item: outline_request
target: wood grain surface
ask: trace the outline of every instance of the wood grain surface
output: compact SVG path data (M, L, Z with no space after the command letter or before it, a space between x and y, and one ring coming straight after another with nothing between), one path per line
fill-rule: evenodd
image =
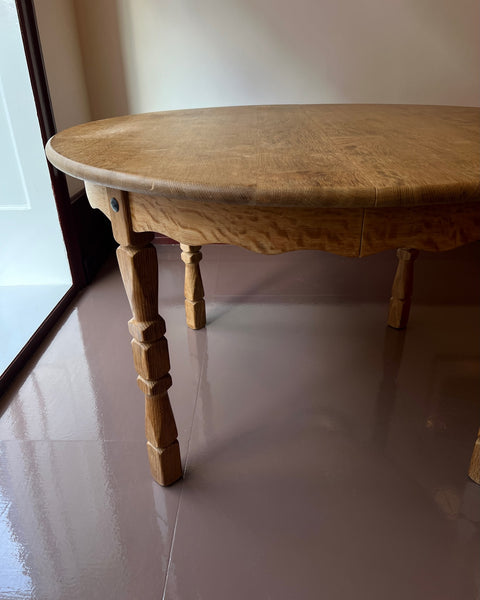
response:
M181 258L185 265L185 280L184 284L185 304L185 309L187 326L193 329L202 329L206 324L206 313L203 284L199 264L202 258L202 253L200 252L201 246L196 246L180 244L181 251Z
M480 108L397 105L280 105L214 108L133 115L79 125L53 136L46 149L49 160L64 172L99 185L176 200L262 206L343 207L357 208L478 202L480 198Z
M472 480L478 484L480 484L480 429L477 438L472 455L469 470L469 476Z
M130 193L131 227L138 232L156 231L185 244L200 246L213 243L224 243L236 245L262 254L273 254L302 249L313 249L322 250L344 256L366 256L390 249L407 247L430 251L444 251L480 239L480 203L428 205L427 206L370 208L258 207L180 200L171 200L161 197ZM109 196L115 192L87 182L86 189L91 205L109 215Z
M169 485L183 476L176 426L168 395L168 390L172 383L169 372L170 364L165 322L158 314L158 268L156 251L151 242L154 236L148 232L137 233L132 230L128 193L104 188L104 197L116 201L108 204L110 217L115 238L120 245L117 250L117 258L124 286L132 312L132 319L128 322L129 330L133 337L131 342L134 365L138 375L137 383L145 395L145 427L147 442L147 448L152 476L160 485Z

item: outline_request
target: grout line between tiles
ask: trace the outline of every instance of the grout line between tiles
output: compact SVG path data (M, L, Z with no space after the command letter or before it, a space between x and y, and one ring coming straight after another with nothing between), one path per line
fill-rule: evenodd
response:
M197 408L200 386L203 376L205 368L207 352L207 346L205 346L203 353L201 365L196 388L194 405L192 413L192 418L190 427L185 455L184 468L183 473L186 475L188 463L190 444ZM162 600L165 600L165 597L170 569L178 522L179 515L184 491L185 481L183 481L176 512L170 548L165 575L163 591L162 596Z

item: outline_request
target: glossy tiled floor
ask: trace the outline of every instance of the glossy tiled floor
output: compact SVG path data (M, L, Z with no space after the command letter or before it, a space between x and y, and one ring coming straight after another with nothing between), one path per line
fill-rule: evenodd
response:
M356 261L309 251L267 258L229 247L207 247L202 262L209 320L207 330L192 332L184 326L182 303L183 268L177 247L159 247L161 313L166 317L174 384L171 393L185 466L185 479L170 488L161 488L150 479L143 433L143 401L135 382L126 326L130 311L113 261L90 288L83 292L49 340L1 402L0 429L0 599L49 599L312 600L473 600L478 598L480 574L480 488L465 477L480 415L480 295L479 244L448 253L421 256L417 263L415 301L408 331L399 332L385 328L387 300L395 266L394 252Z

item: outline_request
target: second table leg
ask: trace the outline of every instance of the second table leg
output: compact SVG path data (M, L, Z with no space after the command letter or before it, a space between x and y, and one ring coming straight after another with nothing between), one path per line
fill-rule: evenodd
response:
M187 326L192 329L200 329L206 326L206 315L204 295L204 291L199 264L202 257L200 250L202 246L192 246L184 244L180 244L182 261L185 263L185 283L184 287L185 299L185 307Z
M413 268L414 262L419 253L416 249L398 248L397 252L398 264L393 284L389 308L388 322L388 326L398 329L406 328L409 316L413 286Z

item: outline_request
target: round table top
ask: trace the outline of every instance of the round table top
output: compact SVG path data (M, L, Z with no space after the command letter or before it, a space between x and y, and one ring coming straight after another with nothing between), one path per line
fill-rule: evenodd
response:
M398 105L352 105L284 105L229 107L173 111L132 115L88 123L73 127L55 135L47 144L47 156L54 165L69 175L100 185L138 193L179 199L265 206L381 207L471 202L480 200L480 108Z

